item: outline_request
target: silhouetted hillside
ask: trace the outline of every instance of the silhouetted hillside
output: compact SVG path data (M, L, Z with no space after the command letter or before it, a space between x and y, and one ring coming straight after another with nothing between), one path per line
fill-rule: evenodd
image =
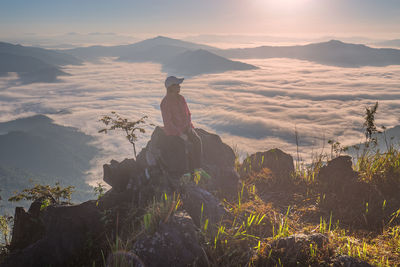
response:
M248 58L289 58L312 61L321 64L345 67L376 66L400 65L400 50L394 49L381 49L373 48L360 44L350 44L335 40L332 40L328 42L318 43L301 46L264 46L251 48L220 50L216 52L220 55L229 58L237 58L241 59Z
M85 173L90 167L90 162L100 150L89 144L95 139L71 127L65 127L60 125L54 124L51 119L43 115L37 115L30 117L11 121L0 124L0 189L9 194L17 190L32 187L31 179L36 183L40 183L53 184L58 181L62 184L76 186L78 193L80 199L86 199L91 196L91 189L85 182ZM14 181L13 177L18 177L18 181Z
M0 76L3 76L10 72L17 72L22 83L47 82L55 82L60 75L66 75L66 73L60 70L58 66L74 64L73 65L79 64L82 62L73 56L64 54L49 50L32 47L27 47L0 42Z
M380 46L393 47L400 47L400 39L395 39L393 40L389 40L376 43L376 45Z
M202 45L161 36L159 36L154 38L148 39L132 44L128 45L112 46L97 46L83 47L65 50L62 51L74 56L88 60L94 60L101 57L121 57L121 59L128 59L132 57L130 60L136 61L135 58L139 56L141 52L147 55L149 51L156 51L152 48L157 47L162 48L166 46L172 46L187 49L217 49L210 46ZM156 53L161 53L162 49L161 51Z
M75 57L67 54L52 50L35 47L31 47L18 45L14 45L9 43L0 42L0 53L12 54L22 56L27 56L39 59L47 64L59 66L66 65L76 65L82 63L82 61Z
M143 48L142 50L135 52L122 56L118 59L119 61L138 62L148 62L165 63L167 62L176 56L188 50L184 47L169 45L158 45L156 46L151 46L147 48Z
M233 61L217 55L205 50L200 49L195 51L187 51L174 57L170 61L163 65L163 71L171 74L183 76L192 76L209 73L216 73L228 71L233 70L247 70L256 69L256 67L252 65L236 61Z

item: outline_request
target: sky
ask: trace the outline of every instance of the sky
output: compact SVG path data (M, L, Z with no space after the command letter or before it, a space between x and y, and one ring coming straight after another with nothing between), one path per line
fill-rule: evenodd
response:
M351 36L355 35L376 38L399 38L400 32L400 1L396 0L201 0L141 0L70 0L66 1L56 0L0 0L0 37L5 38L26 35L53 35L71 33L109 33L148 37L158 35L167 35L171 36L205 34L255 34L286 36L313 36L334 35Z

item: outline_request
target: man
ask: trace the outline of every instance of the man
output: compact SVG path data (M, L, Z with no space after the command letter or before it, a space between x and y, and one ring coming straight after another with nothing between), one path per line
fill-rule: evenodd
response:
M167 92L160 105L164 126L164 130L165 134L173 139L179 139L177 143L180 147L175 149L180 152L184 151L185 155L185 165L186 171L193 173L194 169L201 168L202 145L201 140L195 131L191 119L191 114L184 97L180 93L180 85L183 81L183 78L179 79L174 76L170 76L165 81L165 85Z

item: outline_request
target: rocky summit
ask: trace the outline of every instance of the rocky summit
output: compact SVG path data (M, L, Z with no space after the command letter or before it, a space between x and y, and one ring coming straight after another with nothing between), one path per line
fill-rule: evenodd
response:
M398 218L389 217L400 200L393 197L387 211L378 208L371 204L367 212L355 210L373 198L377 203L386 197L375 194L380 189L360 179L360 173L353 171L350 157L337 157L319 166L318 175L308 176L300 173L291 156L278 149L255 153L247 157L242 164L238 164L234 151L216 135L201 129L196 129L202 141L203 149L202 167L190 173L188 169L188 155L185 149L166 136L161 127L156 127L150 140L135 159L126 159L120 162L113 160L104 166L104 180L111 188L96 199L74 205L53 201L45 206L41 197L34 201L27 212L22 208L16 209L11 243L7 246L8 252L2 259L1 266L234 266L370 266L367 253L358 247L357 241L346 239L346 231L366 229L381 229L377 215L384 224L397 222ZM344 207L354 213L343 212ZM358 257L353 251L359 250Z

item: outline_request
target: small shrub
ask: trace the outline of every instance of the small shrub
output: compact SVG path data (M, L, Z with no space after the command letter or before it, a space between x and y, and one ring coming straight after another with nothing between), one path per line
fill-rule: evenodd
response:
M9 201L13 202L17 202L23 200L33 201L40 200L42 201L42 205L41 210L51 204L70 204L71 199L71 195L75 186L61 187L59 183L57 183L52 187L49 185L43 185L37 184L32 188L22 190L20 193L16 193L11 198L10 196Z
M115 130L119 129L125 132L127 140L132 144L134 152L135 160L137 155L136 150L135 142L136 142L138 138L136 132L145 133L145 129L138 125L146 125L146 120L149 116L144 116L136 121L130 121L126 118L122 117L117 113L112 110L111 115L105 115L99 120L104 123L106 127L98 131L100 133L107 133L108 131ZM150 126L154 126L153 124L149 124Z

